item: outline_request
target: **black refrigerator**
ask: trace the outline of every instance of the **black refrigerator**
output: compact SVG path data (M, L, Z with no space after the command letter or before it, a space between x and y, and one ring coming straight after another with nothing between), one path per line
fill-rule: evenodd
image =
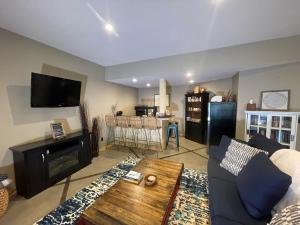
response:
M226 103L228 102L223 102L221 103L209 103L208 106L208 128L207 143L209 146L214 145L219 145L222 135L227 135L228 137L235 138L236 124L236 103L232 102Z

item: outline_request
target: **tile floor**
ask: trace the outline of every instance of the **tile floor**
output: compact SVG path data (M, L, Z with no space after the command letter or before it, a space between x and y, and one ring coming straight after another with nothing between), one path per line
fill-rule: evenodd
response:
M120 147L119 148L113 147L100 153L99 157L93 159L92 164L86 167L69 177L35 196L30 199L26 199L20 196L18 196L10 202L8 211L0 220L0 225L31 225L39 219L58 206L62 202L71 197L98 177L104 172L108 170L114 165L126 158L130 152L135 154L140 157L142 157L142 151L138 149L133 149L129 150L128 148ZM208 154L207 156L207 146L190 141L184 138L180 138L180 147L178 151L174 143L171 143L165 151L158 154L158 158L173 161L184 163L185 167L202 171L206 171ZM156 152L150 152L145 152L144 157L151 157L156 158L157 156Z

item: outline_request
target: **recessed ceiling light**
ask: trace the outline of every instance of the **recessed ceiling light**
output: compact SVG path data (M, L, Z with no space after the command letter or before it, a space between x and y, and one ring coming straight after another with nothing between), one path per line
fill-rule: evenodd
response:
M193 84L194 82L194 80L190 80L189 83Z
M105 26L105 29L109 32L113 32L114 31L114 27L110 24L108 22Z
M151 84L149 83L146 84L147 87L151 87Z
M186 73L187 78L188 77L191 77L193 75L191 74L193 73L190 72Z
M138 80L135 78L133 78L132 81L133 83L137 83Z

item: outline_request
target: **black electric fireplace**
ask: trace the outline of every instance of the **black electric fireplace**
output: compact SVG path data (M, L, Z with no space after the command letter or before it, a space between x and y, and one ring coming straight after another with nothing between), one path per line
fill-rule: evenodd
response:
M86 133L78 132L69 135L62 139L58 140L49 139L33 143L12 147L10 148L13 152L15 173L17 192L27 198L29 198L58 182L91 163L90 134Z
M47 150L47 159L48 175L49 179L54 179L57 177L59 177L65 173L73 168L80 166L80 162L79 153L80 148L76 147L81 143L79 143L79 139L74 139L76 140L71 140L67 142L63 142L59 144L55 145Z

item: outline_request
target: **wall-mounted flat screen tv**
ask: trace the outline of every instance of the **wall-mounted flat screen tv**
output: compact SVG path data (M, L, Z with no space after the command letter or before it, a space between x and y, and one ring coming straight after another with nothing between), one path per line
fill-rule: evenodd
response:
M46 75L36 73L32 73L31 78L31 107L37 108L41 108L46 107L44 108L61 107L70 107L79 106L80 102L81 82L73 80L67 79Z

